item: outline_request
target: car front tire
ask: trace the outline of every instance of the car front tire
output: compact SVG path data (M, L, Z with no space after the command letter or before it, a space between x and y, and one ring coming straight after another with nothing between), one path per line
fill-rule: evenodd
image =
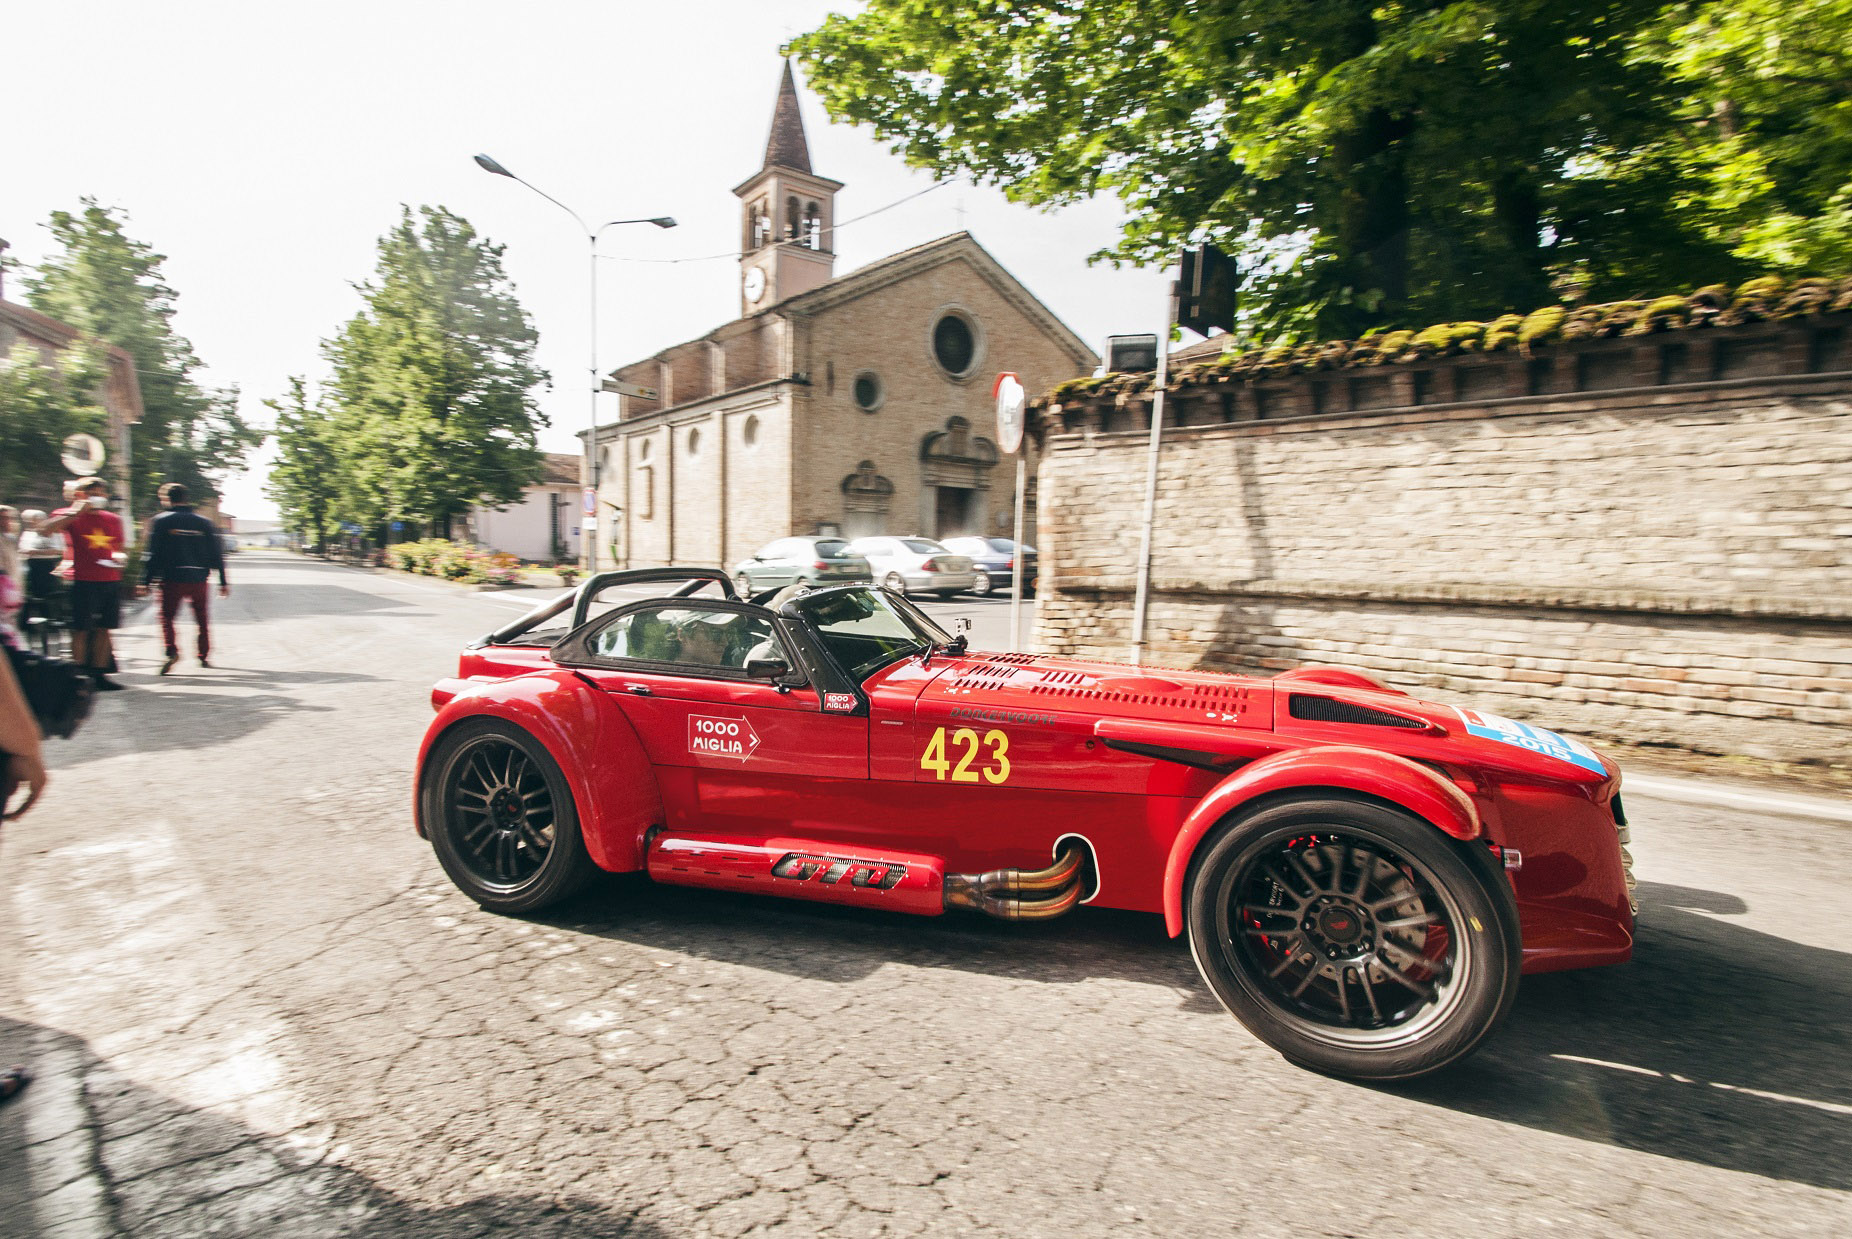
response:
M978 597L987 597L993 592L994 586L988 573L980 572L975 575L974 583L969 592Z
M904 597L909 592L904 578L901 574L890 572L884 579L883 583L886 588Z
M459 724L440 737L426 763L423 784L423 818L438 861L456 886L486 910L507 914L531 913L566 899L598 871L584 848L576 806L562 771L538 741L523 729L497 719L472 719Z
M1418 818L1379 803L1324 793L1272 803L1222 823L1199 846L1186 883L1186 923L1192 954L1216 997L1251 1031L1297 1065L1327 1074L1361 1080L1405 1080L1439 1070L1469 1055L1499 1026L1515 1001L1521 962L1521 940L1515 898L1497 862L1482 844L1457 842Z

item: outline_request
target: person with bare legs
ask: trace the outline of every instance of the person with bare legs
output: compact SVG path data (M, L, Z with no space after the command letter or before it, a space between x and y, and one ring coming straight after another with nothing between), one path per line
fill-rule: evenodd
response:
M101 477L85 477L73 484L73 504L57 511L38 527L41 534L64 533L69 541L72 582L71 595L72 661L89 672L100 691L114 691L127 687L108 678L117 669L110 632L120 626L120 590L125 541L122 519L108 508L109 486Z

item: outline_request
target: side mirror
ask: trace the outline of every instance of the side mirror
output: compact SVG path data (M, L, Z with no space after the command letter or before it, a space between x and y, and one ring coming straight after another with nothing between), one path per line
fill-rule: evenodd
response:
M781 680L790 673L790 665L784 659L751 659L746 663L745 672L749 678L773 681Z

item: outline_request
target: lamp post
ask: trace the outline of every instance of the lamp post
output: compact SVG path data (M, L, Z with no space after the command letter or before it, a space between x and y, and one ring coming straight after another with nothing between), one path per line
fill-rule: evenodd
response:
M474 162L489 173L517 181L566 212L586 235L589 248L588 284L589 292L589 417L585 456L588 487L592 497L586 534L582 539L582 566L587 575L595 571L600 525L597 498L599 483L599 449L597 439L598 396L601 389L597 349L598 284L597 249L599 239L605 229L626 224L650 224L665 229L676 227L676 222L671 216L612 220L594 228L589 227L581 216L563 203L508 170L487 154L476 154Z

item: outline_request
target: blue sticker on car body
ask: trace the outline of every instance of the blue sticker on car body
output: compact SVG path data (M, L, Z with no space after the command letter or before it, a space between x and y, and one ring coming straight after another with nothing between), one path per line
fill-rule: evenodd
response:
M1599 774L1607 774L1608 770L1591 748L1577 741L1554 732L1504 717L1461 708L1460 713L1469 734L1520 747L1549 756Z

